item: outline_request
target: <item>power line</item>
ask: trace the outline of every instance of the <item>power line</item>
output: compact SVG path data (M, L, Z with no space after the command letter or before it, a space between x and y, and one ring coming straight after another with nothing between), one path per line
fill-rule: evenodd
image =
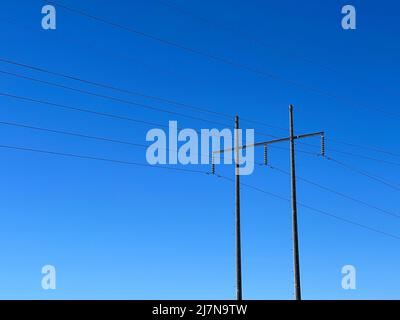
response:
M62 130L57 129L53 129L35 126L23 123L19 123L6 121L0 121L0 125L9 126L39 131L70 136L108 142L136 147L146 148L150 146L143 144L135 143L128 141L105 137L96 136L80 133ZM43 104L48 104L52 105L54 104L44 101L36 100L22 97L5 94L0 92L0 96L5 95L3 96L11 97L19 99L27 100L29 102L33 102ZM141 123L142 121L134 119L130 118L124 118L123 116L122 120L127 120L136 122L138 121ZM168 126L152 122L151 124L163 127L168 128ZM174 149L166 148L161 148L161 149L174 152L179 151ZM194 153L195 155L206 156L210 156L205 154L200 153ZM113 115L107 114L99 114L101 115L116 117ZM86 109L79 109L76 111L81 111L86 112ZM70 108L67 106L61 105L62 108ZM253 161L248 161L253 164L258 164ZM297 149L296 152L305 152ZM306 152L308 154L316 155L318 154L310 153ZM287 149L278 147L276 148L287 150ZM76 108L71 107L75 110ZM95 114L98 114L96 111ZM121 117L116 116L117 118ZM147 122L144 123L148 124Z
M217 115L231 119L233 119L232 116L225 113L215 111L210 109L179 101L154 95L152 95L135 90L135 91L122 88L111 85L89 80L81 78L76 76L72 76L59 72L49 70L42 67L34 66L29 64L18 62L17 61L4 58L0 58L0 61L6 63L21 67L46 73L58 76L88 84L109 89L116 91L138 96L158 101L183 107L212 114ZM257 124L269 128L281 130L286 132L286 129L278 126L259 121L241 117L242 122ZM6 19L7 22L11 23L15 26L19 26L22 24L20 22L12 21ZM119 56L117 57L122 58L129 59L129 57ZM103 52L102 49L97 49L98 52ZM93 45L89 47L93 50ZM28 30L25 27L24 31ZM271 135L265 135L268 136L273 136Z
M235 173L236 197L236 216L237 254L237 265L241 266L240 259L240 185L239 181L240 173L240 166L239 164L240 160L239 151L245 149L249 148L264 147L264 160L267 164L267 146L277 144L284 142L290 142L291 188L292 218L293 261L295 300L301 300L300 262L299 251L298 229L297 206L296 176L295 161L295 140L305 139L317 136L321 138L321 152L324 156L324 132L322 131L309 133L301 135L295 135L294 128L293 105L289 105L289 117L290 137L288 137L253 143L248 144L241 146L237 143L236 147L234 148L224 146L224 149L213 151L213 155L217 153L217 154L236 151L236 169ZM238 266L237 270L238 280L238 300L241 300L241 270ZM239 119L236 115L236 128L239 128ZM211 173L215 174L214 166Z
M361 175L369 178L370 179L385 185L388 187L397 191L400 191L400 186L398 186L393 183L388 181L387 179L375 174L362 170L361 170L342 161L337 160L329 156L325 155L323 158L341 166L344 167L349 170ZM319 157L321 156L319 153L311 152L303 150L300 150L296 149L297 154L298 153ZM273 146L275 149L288 150L288 148L279 147L277 146Z
M84 83L106 88L113 90L143 97L154 100L192 109L228 118L233 120L232 116L225 113L219 112L206 108L187 103L182 102L175 100L145 93L137 91L129 90L107 84L97 82L72 76L58 72L53 71L40 67L18 62L4 58L0 58L0 61L6 63L50 74L55 75L69 79L79 81ZM266 127L280 130L287 131L286 129L278 126L259 121L246 118L241 118L242 122L257 124ZM21 26L22 23L6 19L7 22L11 23L15 26ZM130 60L130 58L118 55L119 58L124 58ZM97 49L98 52L105 52L101 49ZM93 50L93 45L89 47ZM25 27L24 31L28 30Z
M201 21L207 24L225 31L234 35L239 36L249 42L249 41L258 45L272 49L277 50L276 46L265 42L264 40L258 37L251 33L243 31L242 29L234 28L220 22L221 21L212 20L203 16L194 13L188 10L168 1L160 0L154 0L164 6L171 8L176 11L182 14ZM296 58L309 64L312 64L327 70L336 72L332 68L322 64L316 62L308 58L302 57L297 54L295 50L289 50L291 55L287 54L287 50L279 50L281 54L285 54L289 58L294 59Z
M310 180L299 176L296 177L301 181L319 188L326 191L357 203L368 207L375 210L379 211L379 212L393 217L400 218L400 215L382 208L376 206L362 200L360 200L352 196L348 195L344 193L325 186ZM287 171L268 164L267 167L268 167L278 172L282 173L286 175L290 175L291 174ZM258 165L266 167L265 166L264 164L260 164Z
M276 50L279 49L276 46L269 43L266 43L264 39L256 36L251 32L246 32L241 29L229 26L225 24L218 20L214 20L200 15L169 1L161 0L154 0L164 6L172 9L184 15L201 21L208 25L210 25L215 28L218 28L222 30L232 34L240 37L248 42L254 43L272 50ZM286 55L290 59L297 59L313 65L324 69L331 72L338 73L338 71L329 66L317 62L311 59L304 57L300 56L295 50L278 50L282 54Z
M317 157L320 157L320 154L318 153L313 152L304 150L299 150L297 147L295 151L299 153L305 154ZM271 145L271 147L273 147L275 149L288 151L289 149L289 147L282 147L274 145Z
M278 126L274 125L259 121L260 120L256 120L245 118L242 120L247 123L250 123L259 125L270 128L275 129L282 131L287 132L288 130L289 129Z
M47 3L53 4L66 10L79 15L111 26L131 33L140 36L156 41L163 44L167 45L198 55L238 68L269 78L273 80L285 83L326 97L349 104L348 98L337 95L303 83L284 78L278 75L274 74L237 62L224 58L196 49L156 36L135 29L106 19L59 3L54 1L47 1ZM358 104L354 106L352 101L351 106L377 111L388 116L400 117L400 114L390 112L385 110L362 105Z
M162 102L173 104L191 109L222 116L233 119L233 117L224 113L219 112L185 103L170 99L148 94L141 92L124 89L110 85L80 78L53 71L47 69L18 62L3 58L0 58L0 61L18 66L23 67L42 72L63 77L69 79L78 81L100 87L111 89L117 91L152 99ZM394 156L400 156L400 154L394 153L380 148L345 142L331 138L325 138L327 140L346 145L361 148ZM257 124L262 126L279 130L286 132L288 129L278 126L269 124L256 120L241 118L242 122ZM385 160L369 158L354 154L354 156L378 161L379 162L385 162ZM387 161L388 164L400 165L400 164ZM260 133L258 134L274 137L276 136ZM308 146L319 147L314 145L304 143L304 145L310 145ZM12 22L19 26L21 24ZM337 152L345 153L339 150Z
M38 79L16 73L0 70L0 73L22 79L39 83L51 86L69 90L80 93L112 101L131 106L136 106L142 108L148 109L153 111L162 112L168 114L179 116L190 119L223 126L229 126L227 124L215 121L205 119L174 111L172 111L152 106L135 102L128 100L118 98L111 96L100 94L85 90L71 87L57 83Z
M8 145L0 145L0 148L14 150L44 154L81 159L101 161L111 163L137 166L162 169L174 171L178 171L192 173L210 175L210 173L205 171L188 169L174 167L154 166L149 164L118 160L106 158L83 155L73 153L57 152L53 151ZM328 216L342 222L349 224L383 235L399 240L400 240L400 237L353 221L343 218L327 212L299 202L299 205L310 210L323 215ZM246 183L241 182L241 185L253 190L257 191L290 203L290 199L285 197L262 189ZM234 179L220 175L215 175L219 178L234 182Z
M109 118L126 121L154 126L168 128L168 126L163 124L152 122L140 120L128 117L120 116L108 113L99 112L90 110L89 109L79 108L63 104L56 103L35 99L20 96L6 93L0 92L0 96L2 96L29 102L31 103L47 105L53 107L91 114L98 116L108 117ZM391 188L399 191L400 188L387 181L386 179L378 176L355 168L340 161L335 160L331 157L325 156L325 158L342 166L350 170L367 177L377 182L382 183L387 186ZM296 149L296 152L317 157L321 156L316 153L303 150ZM287 151L288 148L272 145L273 148Z
M84 79L74 76L67 75L62 73L53 71L43 68L2 58L0 56L0 62L2 62L49 74L54 75L92 85L99 87L105 88L120 92L144 97L154 99L159 101L177 105L191 109L197 110L206 113L212 113L224 116L228 118L233 119L232 117L226 114L212 111L208 109L202 108L168 99L156 96L152 96L142 93L121 88L106 84ZM371 157L341 150L330 148L331 151L369 160L392 165L400 166L400 163ZM286 132L288 130L281 127L267 124L263 122L249 119L243 119L245 122L257 124L276 129L279 129ZM352 146L356 146L393 155L397 155L381 149L371 148L350 143L342 143ZM146 106L133 102L134 104L157 111L169 113L173 113L172 111L158 108L151 106ZM222 123L200 118L196 118L196 120L207 121L220 125L227 125ZM271 137L277 137L277 136L260 132L257 133L260 135ZM319 146L303 142L298 142L298 143L313 147L319 147ZM193 118L192 116L176 113L174 113L183 116ZM68 87L69 90L76 90L71 88ZM333 138L328 140L336 141ZM34 81L32 78L28 80ZM67 89L63 85L62 88ZM16 73L11 75L16 76Z
M92 115L105 117L113 119L137 123L169 129L169 126L164 124L142 120L135 118L117 115L108 113L100 112L95 111L79 107L76 107L68 105L57 103L26 97L16 95L2 92L0 92L0 96L6 97L19 100L26 102L45 105L61 109L64 109L77 112L87 113ZM201 131L192 129L198 134L202 135ZM51 129L40 128L44 131L52 131ZM181 130L181 127L177 127L177 129ZM211 136L214 136L213 132ZM27 128L30 126L26 126ZM58 130L53 130L54 131Z
M175 105L204 113L207 113L215 115L220 116L233 120L233 117L227 114L200 107L194 106L190 104L179 102L174 100L161 97L153 95L146 94L142 92L125 89L115 86L90 80L83 79L79 77L73 76L58 72L52 71L48 69L27 64L14 61L0 57L0 61L5 63L21 67L44 73L61 77L72 80L91 85L131 95L143 97L148 99L152 99L157 101Z
M167 126L152 122L140 120L136 120L131 118L112 115L83 109L74 107L37 100L8 94L0 93L0 95L7 96L12 98L23 99L23 100L38 103L43 103L45 104L72 110L90 113L124 120L134 121L134 122L158 126L163 127L167 127ZM68 89L79 92L101 97L105 99L115 100L127 103L131 104L131 102L112 97L106 96L91 92L79 89L69 87L29 77L18 74L2 71L0 69L0 73L2 73L25 79L50 85L59 86L63 88ZM375 176L366 172L363 172L357 169L352 168L352 170L369 178L384 184L396 190L400 190L400 188L388 182L383 178ZM315 153L302 150L297 150L297 152L313 155L318 155ZM346 165L342 162L335 161L337 163L350 169L350 166ZM332 157L326 157L326 159L334 161ZM287 150L284 148L273 146L278 149L282 149ZM202 121L211 122L205 119L201 119ZM228 126L228 125L217 122L221 125Z
M81 49L89 52L95 51L96 56L103 54L109 58L111 57L120 61L124 60L128 62L134 62L139 65L144 66L151 69L155 69L165 74L166 72L170 76L171 74L178 75L174 69L168 68L168 69L146 62L142 59L128 55L123 53L117 48L118 52L111 50L109 46L105 46L100 43L96 43L85 41L86 42L77 41L76 37L72 38L65 34L62 34L67 37L62 39L63 43L64 42L68 41L67 46L72 46L78 48L78 46L84 47L86 49ZM10 19L9 17L3 18L1 22L5 22L12 25L17 28L22 29L24 35L28 32L32 35L37 35L37 30L33 29L30 25L24 24L24 22L20 20Z
M328 212L308 205L300 202L298 202L299 205L309 210L319 214L333 218L339 221L365 229L372 232L387 236L395 239L400 241L400 236L385 232L368 226L333 214ZM270 196L290 203L291 199L265 190L255 186L245 183L241 183L241 185L248 188ZM224 176L220 175L216 175L217 177L234 182L234 179Z
M53 107L79 112L91 114L98 116L106 117L114 119L132 122L153 126L161 127L166 128L170 126L159 123L142 120L130 117L121 116L113 114L100 112L87 109L64 104L56 103L48 101L26 97L21 96L2 92L0 92L0 96L2 96L27 102L32 103L46 105ZM303 150L296 149L296 152L307 154L315 156L319 156L316 153ZM288 148L280 147L274 145L273 148L284 150ZM47 129L41 128L45 131L51 131L51 129Z
M205 171L188 169L175 167L170 167L157 165L153 165L142 163L106 158L70 153L58 152L46 150L23 147L20 147L8 145L0 145L0 148L7 149L17 150L22 151L26 151L38 153L54 155L59 156L76 158L81 159L94 160L113 163L146 167L162 169L174 171L179 171L193 173L210 174Z
M400 163L388 160L381 159L364 155L358 154L353 152L345 151L334 148L327 147L329 148L326 149L330 152L338 153L353 157L359 158L385 164L397 166L400 166ZM295 142L302 145L316 148L320 148L320 146L300 141ZM258 132L258 134L264 136L268 136L277 138L277 136L268 134L265 134L261 132ZM381 149L380 150L381 153L383 153L395 155L397 155ZM324 138L330 141L334 141L334 139L332 139ZM372 148L364 147L366 149L370 149ZM379 150L379 149L375 149L374 151L375 151ZM300 152L306 153L308 153L304 151ZM354 145L349 143L348 145ZM315 153L311 152L309 153L313 154Z
M388 160L381 159L364 155L352 152L340 150L339 149L327 147L326 149L330 152L338 153L341 154L357 158L359 158L385 164L397 166L400 166L400 163ZM320 148L320 146L312 144L299 141L296 143L316 148ZM331 140L333 139L329 139L327 140ZM383 151L380 152L384 153Z
M330 148L328 147L326 148L329 152L327 153L332 153L330 152L337 153L342 154L353 157L373 161L379 163L387 164L389 165L400 166L400 163L392 161L376 158L352 152L347 151L339 150L335 148ZM295 143L316 148L320 148L320 146L300 141L298 141ZM303 150L302 149L301 153L308 153L314 155L320 155L314 152L310 152ZM264 135L265 134L259 133L260 135Z
M86 113L98 116L106 117L114 119L121 120L138 123L153 126L168 128L168 126L163 124L142 120L137 119L130 117L121 116L113 114L95 111L88 109L57 103L36 99L15 95L7 93L0 92L0 96L2 96L27 102L46 105L53 107L79 112Z
M340 161L328 156L325 156L324 158L347 169L369 178L370 179L378 182L387 186L392 189L397 190L395 191L400 191L400 187L388 181L384 178L379 176L360 169L356 168L341 161Z
M58 76L88 84L109 89L120 92L127 93L131 95L141 96L142 97L183 107L207 113L221 116L226 118L233 119L232 116L225 113L215 111L210 109L179 101L154 95L152 95L135 90L135 91L122 88L107 84L89 80L81 78L76 76L72 76L59 72L49 70L42 67L34 66L29 64L18 62L17 61L4 58L0 58L0 61L6 63L21 67L46 73ZM283 131L288 131L286 129L278 126L259 121L241 117L241 121L248 123L257 124L268 128L277 129ZM6 19L7 22L11 23L15 26L21 26L21 22L11 21ZM128 57L118 55L119 58L131 59ZM103 52L102 49L97 48L97 52ZM93 45L89 47L93 50ZM27 27L23 30L26 31Z
M218 115L231 119L233 119L233 117L224 113L216 112L209 109L198 107L185 103L152 95L145 94L140 92L121 88L106 84L84 79L74 76L67 75L62 73L39 67L14 61L0 57L0 61L6 63L52 75L58 76L83 83L92 85L124 93L126 93L152 99L188 108L195 110ZM198 120L205 121L220 125L227 125L217 122L200 118L196 118L186 115L169 111L151 106L141 105L143 104L134 103L134 104L157 111L176 114ZM54 85L62 88L76 91L77 89L41 80L23 76L24 79L33 81L37 81L49 85ZM0 73L11 75L16 77L21 75L0 70ZM246 119L243 120L250 123L257 123L257 121ZM274 126L263 123L263 125L272 128L279 128ZM262 133L258 133L261 135L275 137L273 135ZM87 92L83 92L83 93L90 94ZM104 98L106 97L102 96L100 97ZM78 91L82 92L82 90Z
M159 96L151 95L136 91L125 89L111 85L102 83L95 81L84 79L80 77L68 75L60 72L51 71L51 70L40 67L3 58L0 57L0 62L2 62L13 65L57 76L87 84L112 90L119 92L143 97L156 100L162 102L168 103L202 112L221 116L233 120L233 117L227 114L200 107L195 106L191 104L185 103L170 99L164 98ZM261 124L266 127L277 129L282 129L276 126L249 119L242 119L248 123ZM273 136L262 133L258 133L262 135Z
M250 71L258 73L267 75L273 79L280 80L280 77L272 74L266 73L242 64L211 54L189 47L182 45L178 43L161 38L135 29L131 27L128 27L123 25L88 13L57 2L51 1L47 1L48 3L53 4L66 10L82 16L111 26L152 40L186 51L192 53L206 57L210 59L214 60L230 65L246 69Z
M136 143L120 140L90 135L73 132L61 130L51 129L40 127L24 124L12 122L0 121L0 125L10 126L39 131L63 135L72 136L80 138L90 139L107 142L118 144L127 145L134 147L138 147L147 148L149 145Z
M338 139L328 138L327 140L333 141L333 142L349 146L373 151L389 155L393 156L400 157L400 155L399 153L395 153L391 151L385 150L381 148L371 146L367 146L359 144L346 142Z
M168 126L163 124L149 121L142 120L134 118L116 115L108 113L105 113L79 107L46 101L38 99L35 99L7 93L0 92L0 96L16 99L38 104L42 104L63 109L91 114L106 117L115 119L128 121L153 126L168 128ZM312 152L297 149L296 152L316 156L320 155L318 153ZM280 147L274 145L273 147L277 149L286 150L288 148ZM262 134L268 136L277 137L272 135ZM2 72L0 69L0 73Z
M376 182L383 184L388 187L397 191L400 191L400 187L393 183L388 181L387 179L378 175L362 170L361 170L342 161L337 160L329 156L325 155L323 158L330 161L358 174L366 177ZM321 157L321 154L313 152L302 150L296 149L296 153L298 153L316 157ZM270 146L274 148L287 151L290 148L281 147L273 145Z
M380 163L382 163L396 166L400 166L400 163L382 159L380 159L359 154L354 153L352 152L344 151L333 148L330 149L328 148L330 151L346 155L359 158L368 160Z
M26 129L56 134L88 139L107 142L116 144L127 145L133 147L148 148L149 145L137 143L132 142L128 141L105 137L96 136L63 130L45 128L21 123L10 122L4 121L0 121L0 125L9 126ZM159 147L159 149L169 151L178 152L178 149L173 149L166 147ZM207 156L209 159L209 155L204 154L200 153L190 153L193 155L202 156Z

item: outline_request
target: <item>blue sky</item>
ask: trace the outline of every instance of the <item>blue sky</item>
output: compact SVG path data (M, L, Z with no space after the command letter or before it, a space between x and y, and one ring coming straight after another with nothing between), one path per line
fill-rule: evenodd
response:
M342 30L341 23L343 1L259 1L170 1L180 7L224 26L219 27L166 6L155 0L122 1L64 0L60 2L161 38L251 67L287 80L282 81L219 62L82 17L57 7L57 30L41 30L41 1L24 1L2 1L0 13L2 47L0 57L115 86L166 98L286 128L288 123L288 104L294 104L296 133L325 130L327 138L327 154L347 164L383 177L398 187L400 175L397 164L388 164L350 156L334 151L339 150L399 163L399 157L338 144L337 140L385 149L396 153L400 145L396 136L398 126L399 46L398 1L351 1L357 10L357 30ZM10 150L1 149L0 220L0 298L71 299L97 298L126 299L234 299L235 293L234 184L214 177ZM399 240L349 225L299 206L299 235L303 299L399 299ZM244 188L242 192L243 290L245 299L291 299L293 295L290 203ZM2 96L0 120L141 143L152 127L24 102ZM177 119L179 126L198 129L209 128L211 124L159 113L0 74L1 92L166 124ZM399 212L398 191L321 158L298 153L297 172L300 176L392 212ZM146 162L144 149L0 125L1 144L140 162ZM298 181L298 201L345 218L399 236L399 220ZM124 99L220 121L218 117L201 114L169 104L116 92L0 63L0 71L13 72ZM291 194L288 177L270 169L258 167L254 173L241 181L287 197ZM357 290L347 292L341 288L341 267L349 263L357 268ZM48 264L55 265L57 272L57 290L47 292L41 288L41 267ZM270 149L270 164L285 170L289 169L289 150ZM288 132L256 125L256 141L267 139L259 133L286 136ZM218 166L216 171L233 178L233 167ZM299 149L317 152L314 148L299 144ZM257 150L257 161L262 162L262 150ZM209 170L207 165L193 169ZM290 81L303 85L290 85Z

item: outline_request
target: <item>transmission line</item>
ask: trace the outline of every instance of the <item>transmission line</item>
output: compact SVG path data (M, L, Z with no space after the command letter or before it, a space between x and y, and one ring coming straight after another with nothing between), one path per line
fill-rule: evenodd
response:
M299 205L316 213L333 218L344 223L352 225L383 235L390 237L397 240L400 240L400 236L399 236L374 228L368 226L333 214L328 212L311 206L300 202L298 202ZM240 184L245 187L270 196L290 203L291 199L281 195L273 193L252 185L245 183ZM218 177L229 181L234 182L235 179L220 175L215 175Z
M210 173L206 171L187 169L183 168L160 166L156 166L148 164L121 160L84 155L72 153L58 152L40 149L31 148L0 144L0 148L4 149L13 150L43 154L80 159L100 161L105 162L126 165L130 165L143 167L163 169L173 171L178 171L190 173L209 175L210 177ZM299 205L316 213L328 216L342 222L362 228L369 231L390 237L397 240L400 240L399 236L358 223L335 215L320 209L298 202ZM291 201L289 198L273 193L249 184L241 182L242 186L287 202ZM233 182L236 180L217 174L216 177Z
M277 50L276 46L266 42L259 37L255 36L252 33L246 32L240 29L231 27L224 24L219 21L213 20L199 15L168 1L160 0L154 0L157 2L166 7L172 8L174 10L182 14L201 21L207 24L220 29L228 32L236 36L240 36L241 38L261 46L262 47L266 47L269 49ZM289 58L294 59L296 58L305 62L319 67L327 70L335 72L331 67L318 63L308 58L299 56L296 52L296 50L289 50L290 54L287 54L287 50L279 50L281 54L285 54Z
M27 151L37 153L47 154L59 156L76 158L81 159L94 160L113 163L146 167L162 169L174 171L179 171L193 173L209 174L207 171L188 169L176 167L163 166L157 165L152 165L144 163L134 162L122 160L118 160L107 158L84 155L81 155L73 153L58 152L40 149L31 148L14 146L10 145L0 145L0 148L7 149L17 150L22 151Z
M376 181L385 185L392 189L397 190L395 191L400 191L400 187L388 181L384 178L379 176L360 169L356 168L353 166L347 164L342 161L337 160L329 156L325 156L325 160L326 159L347 169L369 178L370 179Z
M53 82L43 80L31 77L16 73L0 70L0 73L3 74L26 80L51 86L69 90L83 94L89 95L119 103L131 106L134 106L151 110L168 114L179 116L190 119L223 126L230 126L225 123L209 120L178 112L160 108L145 104L143 104L131 101L97 93L81 89L71 87L61 84Z
M325 96L335 100L343 102L352 106L376 111L389 116L396 117L400 117L400 114L391 112L378 108L361 105L359 104L353 105L353 102L349 103L349 99L321 89L299 82L284 78L279 75L273 74L245 64L231 60L180 44L176 42L168 40L162 38L109 20L69 6L53 1L45 1L48 3L52 4L79 15L113 27L119 29L129 32L133 34L153 40L163 44L183 50L190 53L198 55L241 69L269 78L273 80L277 81L309 91L319 95Z
M382 214L382 213L393 217L400 218L400 215L398 214L376 206L362 200L360 200L354 197L328 187L305 178L298 176L297 177L298 179L306 183L314 186L331 193L352 201L378 211ZM269 164L266 166L276 171L286 175L290 175L290 172L289 172ZM266 167L265 166L264 164L260 164L258 165Z
M79 77L73 76L58 72L52 71L48 69L19 62L3 58L0 57L0 61L9 64L33 70L52 75L54 75L83 83L120 92L152 99L163 102L206 113L218 115L231 119L234 117L208 109L194 106L190 104L180 102L173 100L126 89L90 80L83 79ZM149 109L161 112L178 115L201 121L205 121L220 125L227 126L227 124L206 119L194 117L189 115L179 113L155 107L131 102L137 105ZM337 149L330 148L330 151L332 151L364 159L397 166L400 166L400 163L371 157ZM288 131L285 128L272 125L256 120L247 119L243 119L243 121L283 131ZM351 143L341 143L351 146L355 146L391 155L400 156L391 152L380 149L363 146ZM278 137L275 135L267 134L262 132L256 132L260 135L271 137ZM297 142L301 144L312 147L320 147L313 144L302 142ZM72 88L61 85L62 88L76 91L75 88ZM24 79L34 81L39 80L32 78L28 79ZM337 141L337 140L330 138L326 139L332 141ZM16 76L19 74L8 74L11 75ZM52 83L52 85L60 86L60 85ZM46 81L45 84L50 85ZM106 98L103 95L102 98Z
M73 76L58 72L52 71L48 69L27 64L14 61L0 57L0 62L1 62L21 67L47 74L53 75L67 79L77 81L82 83L123 93L131 95L143 97L148 99L152 99L157 101L175 105L204 113L207 113L219 116L222 116L231 120L233 120L233 117L227 114L200 107L194 106L193 105L153 95L150 95L142 92L125 89L115 86L90 80L83 79L79 77Z

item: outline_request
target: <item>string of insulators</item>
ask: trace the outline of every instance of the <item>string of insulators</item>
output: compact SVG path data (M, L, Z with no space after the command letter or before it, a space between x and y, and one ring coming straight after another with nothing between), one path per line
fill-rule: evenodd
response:
M321 138L321 154L323 158L325 155L325 137L322 133Z
M264 165L266 165L267 167L268 163L268 152L267 145L264 145Z
M212 156L211 161L211 171L212 175L215 175L215 169L214 156Z

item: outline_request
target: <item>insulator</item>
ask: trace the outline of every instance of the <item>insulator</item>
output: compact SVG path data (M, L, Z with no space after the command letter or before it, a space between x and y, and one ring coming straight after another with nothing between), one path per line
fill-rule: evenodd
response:
M211 171L212 175L215 175L215 168L214 157L212 157L211 162Z
M267 145L264 145L264 165L268 165L268 152Z
M325 154L325 139L324 135L321 135L321 154L324 158Z

